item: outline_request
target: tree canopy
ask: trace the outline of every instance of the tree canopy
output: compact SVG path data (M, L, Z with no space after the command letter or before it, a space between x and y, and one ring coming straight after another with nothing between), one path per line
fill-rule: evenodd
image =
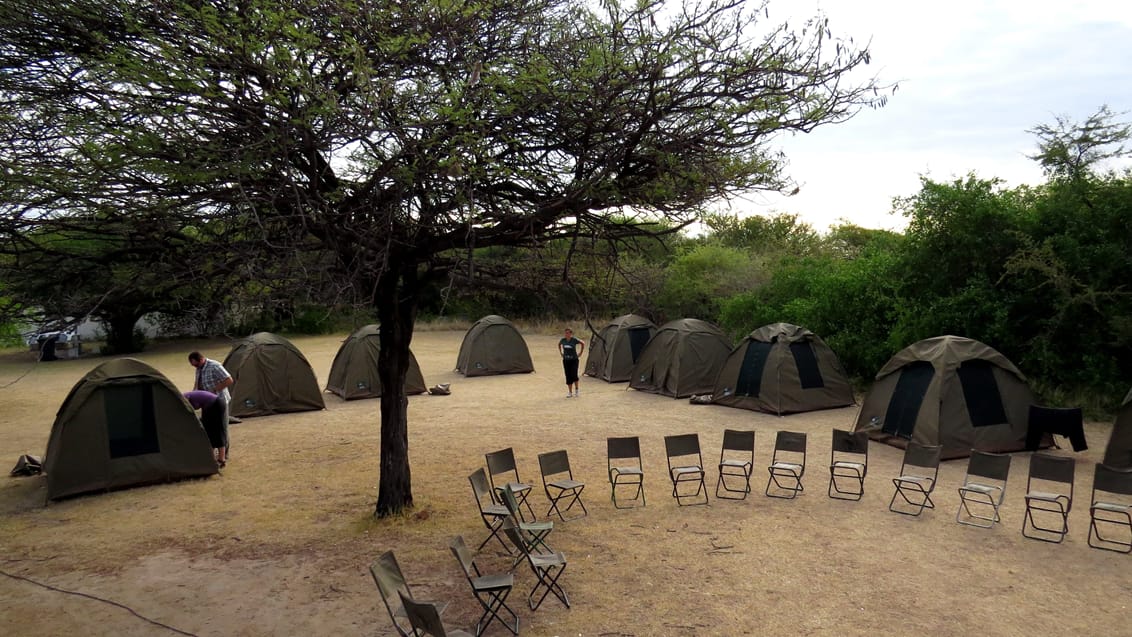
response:
M223 220L230 235L245 240L242 250L327 252L356 297L375 306L382 324L380 374L384 388L401 388L422 285L456 267L472 271L477 248L534 245L586 235L612 242L655 231L658 214L671 232L693 221L704 203L754 189L778 189L786 183L775 135L843 121L863 107L883 105L886 97L874 79L849 77L870 59L867 50L836 37L820 16L795 30L768 22L765 4L748 8L741 0L674 3L560 0L51 0L0 1L0 94L3 98L4 229L15 233L30 217L37 228L95 208L132 220L137 202L160 202L162 213L188 224L197 219ZM382 395L381 477L376 513L393 514L412 503L407 445L407 400L400 390Z

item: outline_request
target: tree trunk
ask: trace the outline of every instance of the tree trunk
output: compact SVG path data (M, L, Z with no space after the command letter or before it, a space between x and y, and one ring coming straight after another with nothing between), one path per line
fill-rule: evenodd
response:
M381 406L381 438L379 487L374 517L385 517L397 514L413 505L408 447L408 432L407 421L408 401L404 386L410 359L410 347L420 293L415 265L401 267L400 272L387 272L378 286L378 315L380 322L380 350L378 362L378 375L382 385Z
M134 337L134 328L141 315L133 311L105 315L101 317L107 329L107 352L115 355L133 353L141 351L141 344Z

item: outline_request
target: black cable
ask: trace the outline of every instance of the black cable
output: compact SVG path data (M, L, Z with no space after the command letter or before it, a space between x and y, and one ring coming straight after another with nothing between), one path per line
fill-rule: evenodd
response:
M164 628L177 634L189 637L198 637L193 633L187 632L141 615L130 607L118 602L100 597L91 594L67 590L50 585L22 576L13 574L0 569L1 574L13 579L28 582L48 590L81 597L105 603L126 610L138 618L157 626Z

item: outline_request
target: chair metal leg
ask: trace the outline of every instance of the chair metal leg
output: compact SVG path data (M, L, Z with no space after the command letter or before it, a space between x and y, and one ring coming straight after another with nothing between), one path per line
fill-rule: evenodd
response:
M550 506L545 516L550 517L552 513L556 513L563 522L568 520L563 514L569 512L575 504L579 504L584 513L568 519L577 519L588 515L588 511L581 499L581 494L585 487L583 486L559 490L556 496L551 496L548 489L547 496L550 501ZM564 510L559 507L559 501L570 497L569 503Z
M721 465L719 469L719 474L715 496L720 499L744 500L751 491L750 482L752 471L751 467L740 467ZM741 480L741 487L735 488L727 484L727 478L734 478L738 481ZM727 493L737 493L742 495L736 496L724 495ZM728 469L736 469L739 471L728 471Z
M538 581L528 596L528 605L531 610L536 610L551 592L569 609L570 605L566 592L557 582L566 569L566 563L560 565L536 569L536 574ZM541 588L543 591L537 602L532 599Z
M858 470L841 467L831 467L828 494L829 498L855 501L859 501L863 497L864 485L864 477ZM837 482L840 477L841 483Z
M1089 547L1122 553L1126 554L1132 552L1132 516L1126 506L1121 510L1115 510L1111 507L1102 503L1095 503L1090 508L1090 525L1088 541ZM1102 525L1123 527L1128 529L1128 541L1111 536L1103 537L1100 531ZM1113 517L1104 517L1109 514Z
M1068 511L1060 501L1026 497L1026 509L1023 521L1022 530L1023 537L1051 543L1061 543L1064 539L1068 532ZM1035 516L1038 512L1050 514L1044 517L1056 519L1061 522L1056 526L1045 526L1038 524ZM1050 506L1040 506L1044 504Z
M889 505L889 510L903 515L916 516L921 515L924 509L934 509L935 505L930 496L932 490L925 490L916 482L901 482L894 478L895 491ZM901 497L908 506L912 507L915 511L905 511L895 507L897 495ZM906 490L911 493L915 499L910 498Z
M475 635L480 636L493 620L500 623L515 635L519 635L519 619L512 609L507 606L505 602L512 589L511 587L499 589L474 591L481 604L485 610L476 624ZM499 613L504 611L510 616L510 622ZM481 596L481 592L490 596L486 602Z
M983 528L990 528L1000 521L999 510L1001 503L1002 491L997 491L998 498L993 493L983 490L973 490L965 487L959 489L960 501L960 507L956 515L956 521L961 524ZM989 515L970 510L971 505L978 507L986 507L990 509Z
M805 491L801 481L801 475L792 471L777 470L772 467L769 471L770 477L765 492L765 496L783 499L794 499L799 493ZM776 492L772 493L771 490L772 485L776 488Z
M628 505L624 506L618 503L616 496L618 486L625 487L630 487L635 486L636 490L633 497L628 499L629 502L641 501L641 506L646 506L643 484L643 476L635 476L640 479L633 481L620 481L616 476L611 482L611 499L616 509L624 509L637 508L636 505Z
M703 471L696 472L688 472L675 475L672 479L673 488L672 495L676 499L679 506L687 506L706 505L709 503ZM693 483L696 485L696 491L692 493L680 493L680 484ZM685 504L684 500L694 498L698 500L702 493L703 502L693 502Z

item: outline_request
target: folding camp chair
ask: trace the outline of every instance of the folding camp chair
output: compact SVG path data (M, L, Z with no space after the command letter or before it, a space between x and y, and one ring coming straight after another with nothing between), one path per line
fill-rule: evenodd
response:
M805 433L785 431L778 431L776 437L775 445L770 466L768 467L769 477L765 493L769 497L792 499L804 490L801 480L804 474L807 444L807 437ZM772 494L772 485L775 490Z
M531 520L537 519L530 505L526 500L530 492L531 486L522 482L517 471L513 450L511 447L485 454L489 478L493 489L496 494L500 493L504 486L511 486L521 507L525 504L531 516ZM512 481L507 481L508 474L514 477ZM496 479L497 475L504 479L498 483ZM520 519L527 519L520 513Z
M1025 501L1026 507L1022 530L1022 534L1027 538L1056 543L1062 542L1068 531L1068 516L1072 506L1075 474L1075 460L1070 457L1055 456L1042 453L1036 453L1031 456ZM1041 525L1035 518L1035 512L1042 518ZM1056 525L1051 524L1056 519Z
M618 486L636 486L635 495L628 501L633 502L640 500L641 506L645 506L645 498L643 486L643 465L641 459L639 437L609 437L607 441L607 466L611 490L611 498L616 509L633 508L633 505L627 506L621 506L618 502L616 496ZM613 461L618 461L616 467Z
M834 428L832 432L830 471L830 478L828 488L828 497L835 499L859 501L863 495L864 481L867 473L869 440L867 431L850 432Z
M504 503L509 512L507 518L513 525L519 529L520 534L530 551L540 551L553 552L546 542L546 538L553 530L555 524L551 521L524 522L518 515L519 504L516 496L509 486L504 486L502 492ZM510 569L512 572L524 558L523 554L519 553Z
M485 610L477 622L475 632L478 637L494 619L504 625L512 634L519 635L519 620L515 613L506 605L506 599L513 588L514 578L510 573L495 575L483 575L476 564L474 556L465 544L461 535L450 539L449 548L460 564L476 598ZM510 621L499 614L505 611L510 617Z
M417 633L411 623L407 622L406 608L401 604L399 595L411 598L411 591L404 577L393 552L387 551L377 558L370 566L370 572L378 588L387 611L396 630L403 637L416 637ZM437 614L442 614L446 604L436 608Z
M1117 469L1098 463L1095 470L1090 512L1089 547L1125 553L1132 552L1132 469ZM1110 527L1120 527L1128 531L1120 531L1120 537L1109 536L1105 537L1101 535L1101 526Z
M963 486L959 487L960 505L955 520L961 524L989 528L1000 521L999 510L1004 499L1011 461L1011 455L972 450Z
M471 485L481 517L490 534L482 541L477 550L481 550L493 538L497 539L506 552L510 555L510 550L499 535L502 522L511 514L505 505L496 503L483 468L479 468L468 477ZM485 506L485 497L488 501Z
M550 501L550 507L545 516L550 517L551 513L557 513L562 521L567 521L563 514L568 511L576 504L581 507L583 513L570 519L582 517L588 514L580 496L585 487L584 483L574 479L566 449L539 454L538 458L540 471L545 493ZM565 499L567 504L564 510L559 507L559 502Z
M899 476L893 479L895 490L889 506L890 511L906 515L919 516L925 508L935 509L934 502L930 499L936 485L942 446L926 446L909 441L906 447ZM912 509L907 511L897 508L896 501L897 495Z
M438 604L427 602L416 602L408 595L401 593L400 598L408 619L413 629L413 635L425 635L433 637L472 637L471 633L457 629L449 629L441 622Z
M566 593L558 581L566 569L567 563L565 555L560 552L547 551L543 552L533 552L525 542L521 532L510 517L504 524L504 531L507 536L525 558L536 577L537 581L527 597L528 605L531 610L536 610L550 593L554 593L557 598L569 609L570 604ZM544 591L537 601L533 600L540 590Z
M750 491L750 480L753 469L753 465L755 446L755 434L753 430L742 431L725 429L721 450L719 466L719 476L715 494L717 498L741 500L746 498ZM733 478L732 482L737 483L742 480L741 485L728 485L727 478ZM725 493L740 493L740 496L721 495L721 490Z
M683 500L691 498L698 499L702 493L703 502L695 502L691 504L708 504L708 499L705 482L705 476L698 438L698 434L690 434L673 435L664 437L670 479L673 486L672 494L680 506L684 506ZM696 491L692 493L682 493L680 489L681 484L696 484Z

